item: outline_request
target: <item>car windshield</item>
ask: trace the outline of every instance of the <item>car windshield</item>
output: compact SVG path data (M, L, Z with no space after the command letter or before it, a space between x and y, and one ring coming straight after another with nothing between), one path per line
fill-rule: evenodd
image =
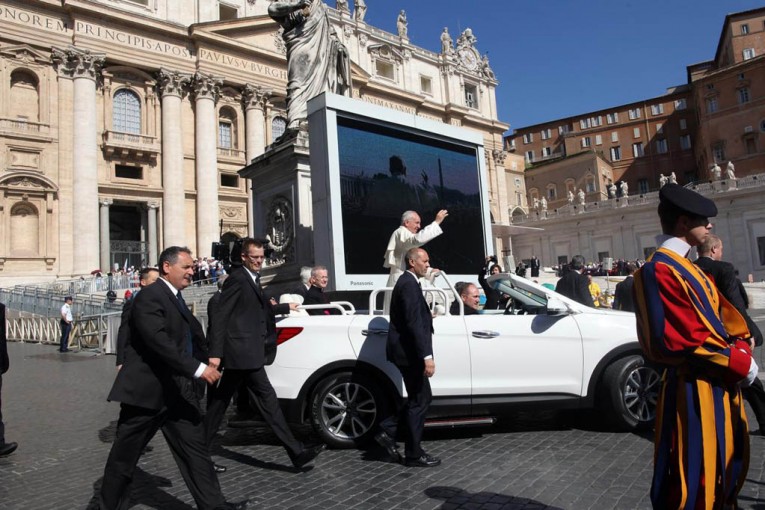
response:
M510 277L506 276L507 277L500 277L490 283L492 287L500 292L508 295L514 300L530 307L545 307L547 304L547 299L545 295L537 294L529 290L521 288L515 285Z

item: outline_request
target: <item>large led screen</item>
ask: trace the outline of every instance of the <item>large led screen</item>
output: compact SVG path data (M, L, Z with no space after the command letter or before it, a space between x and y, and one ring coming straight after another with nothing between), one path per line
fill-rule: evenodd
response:
M431 137L383 124L337 115L337 138L345 269L346 275L385 274L389 271L383 267L383 258L390 235L399 226L402 213L407 210L417 211L422 219L422 228L432 222L440 209L448 209L449 215L442 224L443 234L426 244L431 265L452 274L472 275L477 273L485 257L485 243L477 145L455 143L439 137Z

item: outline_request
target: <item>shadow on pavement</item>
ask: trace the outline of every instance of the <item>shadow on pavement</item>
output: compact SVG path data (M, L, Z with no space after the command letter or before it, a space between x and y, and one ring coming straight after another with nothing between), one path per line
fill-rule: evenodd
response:
M441 508L445 509L460 508L483 508L484 504L488 508L537 508L540 510L563 510L558 507L554 507L548 506L540 502L526 498L517 497L489 492L470 493L469 491L453 487L439 486L430 487L424 491L425 495L433 499L443 500L444 502Z
M129 488L130 498L130 502L125 508L130 508L136 505L145 505L146 507L164 510L193 510L193 507L160 489L160 487L172 487L172 483L169 479L159 476L150 474L144 471L140 468L136 468L132 483ZM87 510L99 510L99 495L103 478L99 478L93 485L93 495L87 506Z

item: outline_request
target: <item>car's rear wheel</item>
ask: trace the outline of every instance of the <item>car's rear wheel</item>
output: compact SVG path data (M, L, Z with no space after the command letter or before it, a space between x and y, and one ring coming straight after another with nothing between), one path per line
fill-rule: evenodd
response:
M377 426L387 407L387 403L384 394L376 382L370 378L345 372L330 375L318 384L311 397L311 423L317 433L325 443L334 448L352 448L364 444L375 433Z
M639 355L631 355L615 361L605 371L603 381L604 397L612 414L613 421L619 428L630 429L639 429L651 426L655 418L661 378L660 374L656 368L646 363L643 357Z

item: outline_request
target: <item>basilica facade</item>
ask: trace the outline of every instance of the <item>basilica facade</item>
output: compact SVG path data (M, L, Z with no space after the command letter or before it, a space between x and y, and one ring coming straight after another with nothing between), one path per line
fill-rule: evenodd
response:
M169 245L187 245L198 256L209 256L213 241L262 234L253 230L252 188L259 186L236 173L283 133L286 122L286 54L279 27L268 15L266 0L25 0L0 0L0 285L84 275L116 265L155 265L160 250ZM487 177L493 223L508 226L511 213L527 209L523 167L504 151L502 136L509 126L497 119L495 88L499 84L471 29L450 36L447 29L440 35L440 53L413 46L408 37L417 27L400 27L395 35L365 23L365 2L330 4L330 18L339 37L350 50L354 98L479 132L484 136ZM510 245L506 234L498 234L496 249L501 251Z

